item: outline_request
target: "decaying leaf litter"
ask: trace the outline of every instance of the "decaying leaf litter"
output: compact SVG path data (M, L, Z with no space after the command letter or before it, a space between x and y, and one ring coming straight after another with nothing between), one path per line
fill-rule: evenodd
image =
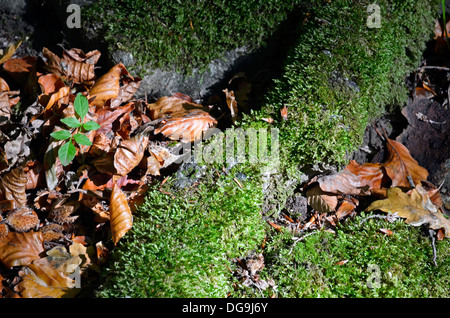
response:
M29 56L13 58L18 43L8 49L1 59L2 69L0 80L0 225L1 297L75 297L80 290L74 275L95 276L113 248L133 225L133 215L150 182L160 182L158 176L179 158L174 150L179 142L193 141L201 138L204 131L219 124L223 120L233 122L239 119L239 111L248 108L246 96L252 87L241 73L235 77L244 83L237 92L224 87L223 95L215 99L221 101L223 107L196 104L190 97L178 92L150 103L133 97L142 79L132 76L120 62L100 76L95 66L102 54L97 50L86 53L79 49L63 50L61 57L44 47L43 58ZM352 160L346 168L336 174L314 177L301 189L308 201L312 216L303 223L284 214L278 220L267 221L278 230L291 230L297 237L296 242L320 230L334 231L338 223L350 218L362 209L388 212L388 219L402 218L413 226L424 225L436 232L437 240L449 236L448 222L438 187L427 181L428 171L419 165L404 145L380 133L380 138L384 138L388 155L384 162L359 164ZM62 143L49 135L67 128L60 120L76 116L74 104L76 98L81 95L88 100L89 110L85 117L98 124L101 128L86 133L91 145L77 145L74 161L64 166L57 155ZM274 286L274 282L265 282L258 279L258 273L265 266L262 254L239 262L243 269L240 277L259 288ZM432 94L425 97L430 100L440 95L423 82L421 88ZM285 107L279 110L282 120L289 120L289 109ZM387 235L393 235L384 229L379 230ZM419 89L415 93L417 98L423 91ZM264 118L271 124L274 119ZM69 131L74 135L78 128Z

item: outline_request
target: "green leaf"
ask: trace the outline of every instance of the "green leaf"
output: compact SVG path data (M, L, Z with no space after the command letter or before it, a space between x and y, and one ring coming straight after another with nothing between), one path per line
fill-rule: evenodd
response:
M73 128L77 128L81 126L81 122L77 119L74 117L67 117L69 118L64 118L60 120L69 127Z
M82 122L84 119L89 110L89 102L87 98L83 95L80 93L79 92L74 101L74 108L76 113L80 116Z
M67 139L71 137L71 133L69 131L65 130L61 130L61 131L54 132L49 135L55 139L60 140L62 140Z
M89 104L88 100L85 96L80 93L76 96L76 97L74 101L74 108L76 113L80 116L82 122L89 110Z
M63 166L67 166L72 161L75 156L76 152L76 148L75 147L72 143L70 138L70 140L60 147L58 151L58 156Z
M100 128L100 125L94 121L89 121L83 124L83 128L88 131L96 130Z
M78 133L73 136L75 140L78 144L88 146L92 145L92 143L87 136L83 134Z

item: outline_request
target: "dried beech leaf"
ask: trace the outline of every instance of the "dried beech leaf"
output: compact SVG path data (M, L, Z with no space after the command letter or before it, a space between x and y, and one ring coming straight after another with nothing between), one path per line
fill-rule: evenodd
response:
M94 84L91 89L89 93L89 99L96 97L90 104L97 107L101 107L105 104L107 100L117 98L119 94L120 88L120 79L122 74L129 75L125 67L121 62L111 68L108 72L99 78Z
M21 282L15 287L22 297L27 298L72 298L79 292L79 288L75 288L75 282L63 273L52 266L46 258L43 258L35 261L27 266L24 271Z
M129 206L127 200L126 196L120 188L115 185L112 191L110 201L110 220L112 236L115 246L121 238L125 235L127 231L131 229L132 225L132 221L133 217Z
M322 212L329 212L334 211L338 204L338 200L337 196L329 193L325 193L319 186L319 184L307 189L306 193L307 201L310 206L317 211Z
M117 120L121 116L130 112L135 108L134 103L131 102L127 104L116 108L104 107L98 110L96 113L98 115L97 119L97 123L101 126L96 132L98 134L102 133L105 134L113 130L113 122Z
M204 132L211 127L215 126L217 122L209 113L199 110L192 110L183 116L171 118L163 121L157 129L155 129L155 135L160 133L172 140L179 140L183 142L190 142L201 139Z
M186 114L192 110L202 110L206 111L208 107L205 107L199 104L193 103L191 97L181 94L177 93L172 96L168 97L166 96L159 99L154 103L146 105L150 112L150 116L151 120L154 120L162 118L166 116L176 117L180 117Z
M31 72L34 70L37 59L37 57L31 56L24 56L26 57L10 59L3 64L3 68L17 83L21 84L25 84L29 77Z
M119 106L123 103L126 102L132 98L138 89L142 80L140 77L130 78L132 77L124 77L122 80L123 85L120 87L118 96L111 101L111 107L115 108L115 107Z
M116 170L117 174L123 176L127 174L136 167L140 163L142 159L149 140L148 137L141 134L134 137L126 140L122 140L114 155L114 166Z
M428 171L419 165L416 160L411 157L409 150L405 146L398 142L387 138L387 143L388 157L382 165L386 170L387 175L391 178L392 182L391 187L399 187L412 188L408 180L408 176L410 175L415 185L427 179L428 175Z
M27 201L27 197L25 191L28 180L25 172L23 167L19 167L9 172L2 177L0 177L0 189L4 196L6 200L14 200L16 207L22 207L26 206Z
M356 161L352 160L346 168L339 172L334 174L320 177L317 180L322 190L329 193L341 194L358 195L368 193L369 190L378 189L381 187L381 183L384 175L380 164L371 164L359 165Z
M350 202L346 200L344 200L339 207L336 212L336 217L340 220L351 214L355 211L356 206L357 205L352 202Z
M39 254L44 251L43 242L43 237L41 232L30 231L25 233L10 232L4 239L0 240L0 259L6 267L21 266L26 265L39 258Z

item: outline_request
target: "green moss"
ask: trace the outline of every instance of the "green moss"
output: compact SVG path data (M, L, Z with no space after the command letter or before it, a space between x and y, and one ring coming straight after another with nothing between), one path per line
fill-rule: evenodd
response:
M211 175L209 182L202 183L197 187L177 192L175 188L171 189L172 179L164 186L164 190L172 192L174 197L158 191L155 186L149 191L147 200L135 217L133 227L116 249L110 265L103 273L104 283L98 294L102 297L225 297L230 287L230 259L244 255L261 244L264 236L264 224L261 219L260 207L261 191L258 187L258 180L249 179L241 182L243 189L239 187L233 179L235 171L223 176Z
M405 224L402 219L392 223L378 219L371 219L362 223L363 217L356 217L338 228L335 234L327 232L318 232L294 244L291 234L274 234L268 242L264 251L265 267L261 273L261 279L273 279L278 285L277 291L269 289L264 292L266 297L275 293L278 297L357 297L410 298L435 297L444 298L450 295L448 272L450 268L447 259L450 255L450 242L446 240L437 242L437 268L432 261L433 255L431 241L422 230ZM259 290L241 287L232 296L236 297L261 296ZM381 228L390 230L394 233L390 237L380 232ZM337 265L342 261L348 261L344 264Z
M435 12L427 1L380 1L382 27L378 30L366 27L368 1L316 1L308 2L309 18L298 31L299 36L287 59L283 76L276 80L263 105L259 105L238 124L242 128L278 128L280 133L280 166L269 181L260 174L266 166L245 163L238 165L227 175L222 173L221 165L207 164L207 176L189 190L175 190L172 177L163 190L173 192L174 198L159 192L155 186L149 192L147 201L136 214L134 225L115 250L111 262L102 275L103 283L97 295L103 297L225 297L229 291L236 296L260 296L253 289L233 291L230 259L258 250L267 229L260 214L268 200L277 213L284 205L284 201L302 180L302 169L307 165L322 162L344 165L348 153L359 145L367 123L390 107L401 105L408 95L403 82L409 70L415 67L433 26ZM292 238L287 234L273 235L265 250L266 265L261 278L273 278L278 286L278 295L284 297L382 297L412 297L448 295L445 259L449 242L438 242L439 268L431 267L431 246L416 228L408 227L402 223L388 224L370 221L360 226L348 224L335 236L329 233L316 234L296 244L292 251ZM367 288L368 264L378 265L383 276L381 288L373 289ZM241 189L233 179L239 171L248 177ZM395 234L387 238L376 231L380 227L390 228ZM180 16L184 30L189 30L190 13ZM110 3L113 11L119 6L132 3L103 0L103 4ZM288 121L281 120L279 111L285 104L288 108ZM167 36L161 33L161 45L172 45ZM136 21L131 15L127 18L118 16L117 21ZM271 126L261 119L271 116L275 121ZM179 59L169 50L166 55L172 61ZM205 38L205 48L212 43L213 38ZM334 263L348 259L346 264L339 266ZM268 296L274 292L268 289L264 294ZM237 44L230 39L223 43ZM157 47L152 41L148 47ZM198 24L193 20L195 30Z
M307 164L322 162L342 164L346 162L346 155L357 148L361 142L364 131L369 121L382 114L388 109L403 105L407 97L407 91L404 80L410 70L416 66L425 47L425 41L429 39L434 19L432 18L433 8L428 1L379 1L381 22L381 28L368 28L366 24L368 15L366 8L372 2L366 1L358 1L351 3L341 0L326 4L321 1L313 1L310 8L311 15L306 23L301 27L299 36L287 59L283 76L276 81L260 111L250 114L244 119L245 125L252 126L255 120L266 117L275 118L274 126L280 128L280 136L283 161L288 170L294 170ZM280 109L284 106L288 107L289 121L283 121L280 116Z
M120 49L125 49L133 54L139 67L148 63L156 67L176 67L180 69L189 71L193 67L204 67L213 59L222 57L225 52L245 45L251 49L260 46L277 28L299 1L254 0L244 1L231 1L227 0L213 1L200 0L178 1L160 1L134 0L130 1L110 0L100 0L84 10L84 16L86 20L100 22L104 31L106 42L111 52Z

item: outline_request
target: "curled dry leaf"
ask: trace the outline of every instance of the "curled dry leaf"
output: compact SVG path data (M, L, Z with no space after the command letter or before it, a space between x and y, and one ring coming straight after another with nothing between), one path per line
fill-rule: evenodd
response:
M127 174L137 166L138 166L141 161L143 157L149 141L148 137L141 134L134 137L126 140L122 140L115 153L114 158L114 167L117 174L123 176Z
M192 100L189 96L177 93L172 96L168 97L169 96L162 97L154 103L147 105L150 115L151 120L154 120L166 117L167 116L176 117L180 117L187 114L192 110L200 110L207 111L207 107L197 104L192 102Z
M74 281L60 271L53 267L47 259L43 258L35 261L24 269L21 282L14 288L24 298L73 298L79 291L79 289L75 287Z
M180 156L175 155L167 148L163 146L159 145L155 143L151 143L148 148L151 155L147 159L147 170L146 174L148 174L156 176L160 175L160 169L166 168L177 160Z
M45 68L48 71L54 74L65 77L68 81L72 81L78 84L82 83L90 86L93 82L95 77L94 67L100 56L100 52L96 50L85 54L80 49L72 49L68 51L64 51L62 58L59 57L47 48L43 48L43 55L47 60Z
M369 190L381 188L381 183L384 175L380 164L369 164L359 165L356 161L352 160L346 168L337 173L317 178L320 188L324 191L329 193L340 194L359 195L371 192Z
M25 172L23 167L18 167L9 172L2 177L0 177L0 192L2 192L5 199L14 201L16 207L22 207L26 206L27 201L27 197L25 191L28 180Z
M113 108L106 106L100 109L96 112L97 116L97 123L101 126L96 132L97 135L102 133L107 134L113 130L113 124L117 119L123 115L131 112L135 108L134 103L130 102L125 105L115 108Z
M89 99L94 98L90 104L97 107L101 107L105 105L106 101L110 99L114 99L118 97L120 90L120 82L122 75L132 78L122 63L119 63L112 67L107 73L102 76L96 81L92 87L89 93Z
M43 237L41 232L30 231L25 233L9 232L8 234L4 239L0 240L0 260L6 267L10 268L16 266L21 266L29 264L34 260L39 258L40 253L44 252L43 241Z
M131 229L132 225L132 219L133 219L131 211L127 201L126 195L123 192L116 184L112 191L110 201L110 222L113 241L115 246L121 238L125 235L127 231Z
M119 90L118 96L111 101L111 107L115 108L116 107L120 106L122 103L126 102L132 98L138 89L142 80L140 77L134 77L128 76L123 78L122 79L122 85Z
M192 110L182 117L176 117L165 120L162 121L159 127L155 131L155 135L160 133L172 140L179 140L183 142L192 142L201 139L203 134L208 129L216 125L217 121L207 112L200 110Z
M40 221L38 215L31 209L27 207L22 207L11 210L7 215L6 218L6 223L10 226L17 232L26 232L32 229L37 229L39 225Z
M341 220L347 216L355 212L356 206L356 204L352 202L345 200L339 205L339 207L336 212L336 216L338 220Z
M310 206L317 211L322 212L330 212L335 210L337 206L338 202L338 197L333 194L324 192L319 186L320 185L315 185L306 190L307 201Z
M419 165L415 159L411 157L409 150L402 144L394 140L387 138L387 143L388 157L386 161L382 163L382 164L385 169L387 174L392 181L391 187L399 187L412 188L407 178L410 176L415 185L427 179L428 175L428 171Z

